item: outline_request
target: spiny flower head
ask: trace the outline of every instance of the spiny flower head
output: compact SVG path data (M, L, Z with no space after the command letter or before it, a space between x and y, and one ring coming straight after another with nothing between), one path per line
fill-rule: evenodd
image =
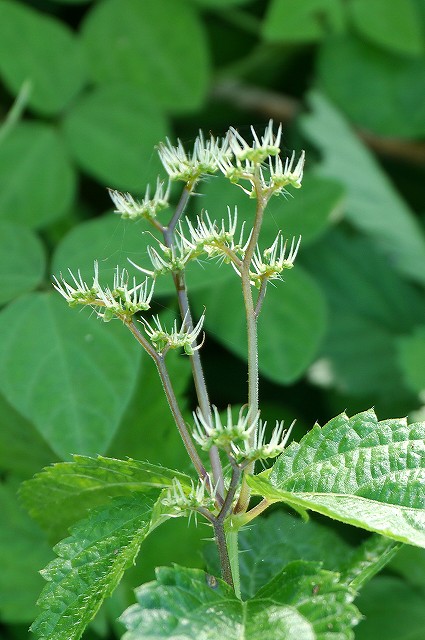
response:
M183 271L189 261L197 258L201 252L196 247L191 245L187 240L181 237L181 234L175 234L173 245L170 247L158 241L159 252L155 247L147 246L147 252L154 270L147 269L138 265L129 259L129 262L136 268L154 279L159 276L169 273L179 271Z
M284 241L280 231L273 244L267 249L261 252L257 245L252 261L250 274L253 284L259 287L263 280L281 279L281 272L285 269L292 269L295 259L297 255L301 240L300 236L297 241L293 238L287 255L287 240Z
M206 141L201 130L195 141L192 154L186 152L180 140L178 140L177 146L173 146L167 137L166 143L160 143L158 150L159 156L164 168L169 176L170 180L181 180L187 183L193 184L203 175L216 173L219 169L219 161L230 154L227 137L223 140L217 139L212 136Z
M255 131L254 127L250 126L253 139L249 144L239 133L235 128L230 127L228 135L229 146L235 157L238 163L242 163L246 161L256 164L261 164L270 156L277 156L280 152L280 145L282 130L282 125L279 125L276 136L273 131L273 120L269 120L268 126L266 128L263 136L259 139Z
M211 495L208 493L205 480L200 480L196 486L192 483L191 488L183 487L179 479L173 478L171 487L169 487L161 501L163 505L172 509L169 515L174 516L185 515L189 515L191 511L195 511L201 507L211 510L215 509L215 492Z
M219 413L217 407L213 405L213 424L210 424L198 407L193 414L195 424L193 434L194 440L201 446L203 450L208 451L214 445L229 452L232 444L233 443L248 443L256 427L258 420L258 414L251 419L250 412L246 412L245 406L241 408L236 422L233 421L231 405L227 409L226 422L223 424Z
M156 189L152 198L150 194L150 186L147 187L143 201L135 200L132 195L128 193L122 193L116 190L108 189L111 198L116 208L115 212L121 215L122 218L134 220L140 218L151 220L156 218L158 212L167 207L170 190L170 182L165 190L164 188L164 182L157 179Z
M260 172L261 182L263 190L273 195L278 195L282 193L286 193L285 187L289 185L297 189L301 188L305 161L305 153L303 150L294 168L295 152L293 152L290 158L286 158L284 164L279 156L275 157L273 161L270 157L267 169L267 174L261 167Z
M241 444L234 442L231 443L232 454L237 462L250 462L256 460L262 460L275 458L282 453L285 448L295 422L294 421L286 431L284 429L284 422L276 421L276 425L272 433L270 440L266 443L265 434L267 423L260 420L254 436L254 442L245 442Z
M175 319L172 329L168 331L163 327L158 316L153 316L151 325L144 317L141 320L145 331L156 351L161 355L169 349L183 348L187 355L193 355L194 352L202 347L203 341L196 346L196 341L201 332L205 316L205 311L195 326L190 330L187 324L188 314L186 314L179 329L177 323Z
M77 278L69 269L72 285L61 276L59 281L55 276L53 286L63 296L70 306L81 305L91 306L103 320L108 321L115 317L125 320L130 320L135 313L149 309L153 291L153 283L149 284L147 279L142 283L136 284L135 278L129 287L129 273L124 269L120 271L118 265L115 270L113 287L102 288L99 282L99 270L97 260L94 264L94 275L91 287L82 279L80 271L77 272Z

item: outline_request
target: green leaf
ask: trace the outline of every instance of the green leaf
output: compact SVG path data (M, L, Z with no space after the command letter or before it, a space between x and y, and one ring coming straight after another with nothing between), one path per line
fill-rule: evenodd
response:
M298 3L288 0L272 0L263 23L263 36L266 40L274 42L309 42L319 40L328 35L329 31L341 33L344 29L345 21L343 8L339 0L304 0Z
M410 335L400 337L397 344L398 350L398 356L404 379L407 386L415 393L422 393L425 389L425 372L424 368L425 348L425 326L421 325Z
M4 622L19 624L28 624L36 614L35 602L43 583L38 571L52 558L52 553L43 533L19 505L16 494L16 486L9 484L0 484L0 501L2 512L2 523L0 529L0 553L1 561L0 584L0 615Z
M151 96L154 103L177 113L189 111L200 107L206 94L209 69L206 39L195 10L186 0L162 0L160 4L155 0L105 0L91 9L83 25L83 41L88 53L93 79L101 83L128 83L138 90L139 94Z
M346 414L341 414L329 422L322 428L317 425L298 443L292 443L279 458L272 469L259 476L249 478L249 483L256 492L273 501L281 501L315 511L337 520L375 532L400 541L425 547L425 449L424 445L425 423L407 424L406 419L378 421L373 409L348 418Z
M425 72L424 57L413 59L389 54L359 39L346 37L328 39L321 48L318 59L318 72L320 86L329 97L357 126L384 136L393 137L396 131L399 138L415 138L425 134L425 106L421 98L425 90ZM349 78L345 71L350 68ZM354 84L357 92L351 91Z
M425 262L425 241L422 229L417 221L370 153L350 129L343 118L326 98L317 92L311 95L313 113L303 118L303 127L311 141L318 145L324 156L320 169L320 173L329 177L339 179L347 190L346 215L354 226L372 237L376 245L389 256L395 268L403 274L422 284L425 282L425 273L422 267Z
M53 128L41 123L25 122L15 125L0 145L0 173L1 177L0 200L0 218L4 218L16 223L21 223L31 227L40 227L60 218L68 211L73 201L75 189L75 174L61 139Z
M3 0L0 5L0 73L6 85L16 95L24 81L29 80L32 85L27 104L42 115L51 115L60 112L82 88L86 77L85 60L78 42L64 23L42 14L21 3Z
M139 361L139 346L119 323L104 324L91 317L70 309L60 297L52 294L31 294L20 298L0 313L0 332L2 336L0 347L0 388L7 399L22 415L33 421L39 431L58 455L64 459L74 452L89 454L103 453L108 447L134 389Z
M396 578L387 576L379 576L370 583L361 593L357 604L365 617L356 629L356 640L375 640L380 637L386 640L422 640L424 635L425 619L424 595Z
M316 354L324 334L326 315L325 304L321 293L312 279L300 266L296 266L292 271L288 272L283 283L279 282L276 287L269 286L259 320L259 340L260 372L269 379L283 384L294 381L302 375ZM235 275L224 287L212 287L197 296L195 302L199 312L202 304L206 306L205 328L219 341L232 352L243 358L246 358L246 323L244 315L240 279Z
M353 395L368 395L376 400L376 396L384 397L393 394L399 396L407 391L402 379L397 350L397 341L401 335L409 333L425 312L425 304L422 293L392 270L388 257L379 254L369 240L345 233L334 231L303 256L306 264L312 271L325 292L330 309L329 324L318 365L311 372L311 379L320 385L323 377L321 370L325 364L326 384L335 386L338 390Z
M404 578L404 580L412 586L425 589L425 550L408 545L402 546L402 548L391 562L390 569L394 571Z
M244 599L253 597L258 590L279 573L289 563L296 560L303 560L321 562L325 569L337 571L345 564L347 557L351 552L352 548L336 533L332 529L310 519L306 522L294 515L279 510L266 517L257 518L240 531L238 542L242 595ZM207 547L208 570L212 573L219 574L219 563L215 545Z
M133 86L112 84L97 88L80 99L69 112L63 124L65 137L71 152L83 170L107 186L138 192L144 191L147 182L152 181L154 185L161 166L159 160L153 151L155 146L167 136L168 130L166 121L162 113L146 95L142 95ZM97 6L102 7L108 3L104 2Z
M143 585L136 590L137 603L125 611L121 618L128 630L122 640L178 640L222 639L235 640L242 638L249 640L333 640L350 639L354 637L350 627L358 623L359 617L357 610L351 603L354 594L338 585L337 575L320 569L318 564L313 563L295 562L288 565L276 578L257 593L256 597L245 602L238 600L229 585L197 569L187 569L179 567L158 569L156 581ZM315 594L312 599L312 587Z
M43 245L34 233L28 229L7 221L0 220L0 304L7 302L17 296L36 288L43 278L45 266L45 257Z
M253 0L193 0L194 4L198 4L201 6L217 8L225 8L231 6L237 6L245 4L253 3Z
M393 0L389 3L385 0L353 0L347 7L354 25L362 35L374 43L402 55L419 55L424 52L423 32L420 13L414 1L410 0Z
M0 394L0 473L4 471L13 473L15 478L27 479L31 477L44 466L49 464L57 458L31 422L25 419L7 403L4 397Z
M117 498L111 504L93 511L87 518L73 527L71 536L56 545L54 549L58 556L42 572L43 577L48 581L37 603L43 610L30 629L42 640L78 640L87 625L97 612L105 598L110 596L119 583L125 570L133 564L138 554L141 544L150 531L152 511L154 504L152 497L140 494L133 497Z
M32 479L22 484L20 496L29 513L53 537L64 536L70 525L86 516L88 510L110 502L114 497L130 495L136 492L148 492L154 488L161 489L171 485L173 478L178 478L183 485L190 485L190 478L184 474L160 466L134 460L120 460L99 456L95 458L74 455L73 462L62 462L46 468Z

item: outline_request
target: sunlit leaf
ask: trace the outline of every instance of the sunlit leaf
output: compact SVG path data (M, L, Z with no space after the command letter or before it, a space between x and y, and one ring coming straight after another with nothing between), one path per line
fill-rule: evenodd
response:
M305 0L296 4L290 0L271 0L263 26L263 35L266 40L281 42L309 42L322 39L329 31L336 32L343 31L345 22L343 8L337 0Z

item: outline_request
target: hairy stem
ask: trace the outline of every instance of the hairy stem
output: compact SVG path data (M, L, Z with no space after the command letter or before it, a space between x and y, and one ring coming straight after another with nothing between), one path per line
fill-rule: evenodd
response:
M208 474L200 458L189 433L178 403L165 363L164 357L156 352L148 341L139 331L132 321L128 321L126 325L136 339L152 358L155 363L172 413L187 452L200 478L207 481L210 491L212 489Z
M204 418L211 425L212 421L211 407L208 394L199 351L196 349L190 357L192 372L198 403ZM184 271L179 271L172 274L173 280L177 294L181 317L185 320L188 331L192 331L193 327L193 321L190 309L185 278ZM181 218L192 193L194 185L186 185L183 191L180 199L172 218L167 226L163 230L164 243L171 248L174 241L174 231L179 219ZM219 503L221 504L223 500L224 490L223 471L217 447L213 446L209 453L212 472L213 483Z
M216 542L218 550L222 577L224 581L234 588L232 569L230 561L226 537L223 523L216 520L213 524Z

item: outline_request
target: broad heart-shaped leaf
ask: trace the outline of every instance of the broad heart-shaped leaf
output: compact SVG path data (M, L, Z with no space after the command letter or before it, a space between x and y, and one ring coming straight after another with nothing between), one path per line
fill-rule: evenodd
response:
M371 44L347 34L343 37L328 39L320 49L317 65L319 85L352 122L361 128L386 136L392 136L396 130L399 138L407 137L414 138L425 134L425 106L420 98L425 93L425 66L423 57L415 58L393 56ZM352 100L352 88L354 84L357 89L357 100ZM345 71L350 68L349 78Z
M167 123L164 116L146 95L142 95L130 85L109 84L97 88L80 99L68 113L63 125L64 134L70 150L78 163L84 171L110 187L144 193L146 183L150 182L154 185L161 166L153 147L167 136L168 130Z
M0 74L11 91L17 93L25 80L32 82L28 102L31 108L43 114L56 114L77 94L84 84L86 75L85 60L79 43L64 23L37 12L21 3L4 0L0 3Z
M291 563L273 580L258 592L254 598L245 602L238 600L228 585L203 571L178 567L157 569L156 581L143 585L136 590L137 603L125 611L121 618L128 630L122 640L240 640L334 640L350 640L354 637L351 628L361 619L357 610L351 603L354 594L338 584L337 574L322 570L319 564L299 561Z
M67 154L63 142L54 129L46 124L34 122L23 122L15 125L0 145L0 217L18 223L34 228L42 227L64 215L71 206L75 191L75 173Z
M311 141L318 145L324 156L320 169L321 174L341 181L347 190L346 215L354 226L370 236L378 247L383 249L399 272L422 284L425 282L425 238L421 227L406 204L397 192L370 153L350 129L343 117L323 95L316 92L311 95L312 114L302 118L303 127Z
M105 324L95 318L67 306L60 296L52 294L30 294L20 298L0 313L0 389L13 407L33 422L54 451L65 460L73 453L96 454L104 452L108 446L134 390L141 350L120 322Z
M54 549L59 557L51 562L41 573L48 582L39 598L38 605L44 609L31 628L40 639L47 640L78 640L89 622L96 614L104 599L110 596L119 583L125 570L133 564L143 541L155 524L151 523L154 501L151 495L138 494L132 497L118 498L108 505L91 512L87 518L76 525L71 531L71 536L56 545Z
M35 603L43 584L39 574L40 569L50 561L53 555L45 536L39 527L25 512L19 504L16 492L18 487L16 482L1 483L0 484L0 501L2 516L2 520L0 528L0 555L1 561L0 584L0 613L2 621L17 624L29 624L37 614Z
M276 382L285 384L294 380L302 375L316 354L324 334L326 319L326 306L320 290L310 276L299 265L285 275L285 281L277 283L276 287L269 286L258 323L259 339L260 372L266 377ZM228 349L242 358L246 358L246 325L244 313L240 279L234 274L233 278L227 282L225 287L218 285L197 293L194 302L199 314L206 306L205 328Z
M244 599L253 597L257 591L280 572L290 562L298 560L321 562L323 568L337 572L345 565L352 548L332 529L310 518L306 523L297 515L280 511L276 511L265 517L256 518L240 531L238 543L242 595ZM206 549L206 557L209 572L219 576L219 561L215 545L211 544Z
M271 0L263 25L263 35L266 40L276 42L309 42L322 39L329 31L340 33L344 28L344 15L343 8L337 0L303 0L303 2L295 3L290 0Z
M158 490L171 485L172 479L177 477L183 485L190 485L190 478L184 474L160 466L134 460L121 460L99 456L95 458L75 455L72 462L62 462L46 468L32 479L24 483L21 488L20 497L33 518L54 537L65 535L69 525L85 517L88 510L109 502L115 497L128 495L137 492L148 492L154 488Z
M389 3L385 0L353 0L347 7L353 22L361 34L374 43L401 55L421 55L424 51L424 42L419 5L413 0L393 0Z
M124 82L130 84L142 94L151 96L156 104L178 113L198 108L201 104L207 90L209 66L206 38L194 7L185 0L142 0L103 0L89 12L83 25L82 36L88 54L93 80L105 84Z
M0 220L0 304L7 302L17 296L32 290L39 284L44 274L45 262L44 249L39 239L31 230L11 222Z
M376 532L399 541L425 547L425 423L407 424L406 419L385 420L379 423L373 409L348 418L347 414L341 414L330 421L322 429L318 424L297 443L292 443L279 458L271 469L258 476L251 476L249 482L255 492L273 501L281 501L318 512L346 523Z

